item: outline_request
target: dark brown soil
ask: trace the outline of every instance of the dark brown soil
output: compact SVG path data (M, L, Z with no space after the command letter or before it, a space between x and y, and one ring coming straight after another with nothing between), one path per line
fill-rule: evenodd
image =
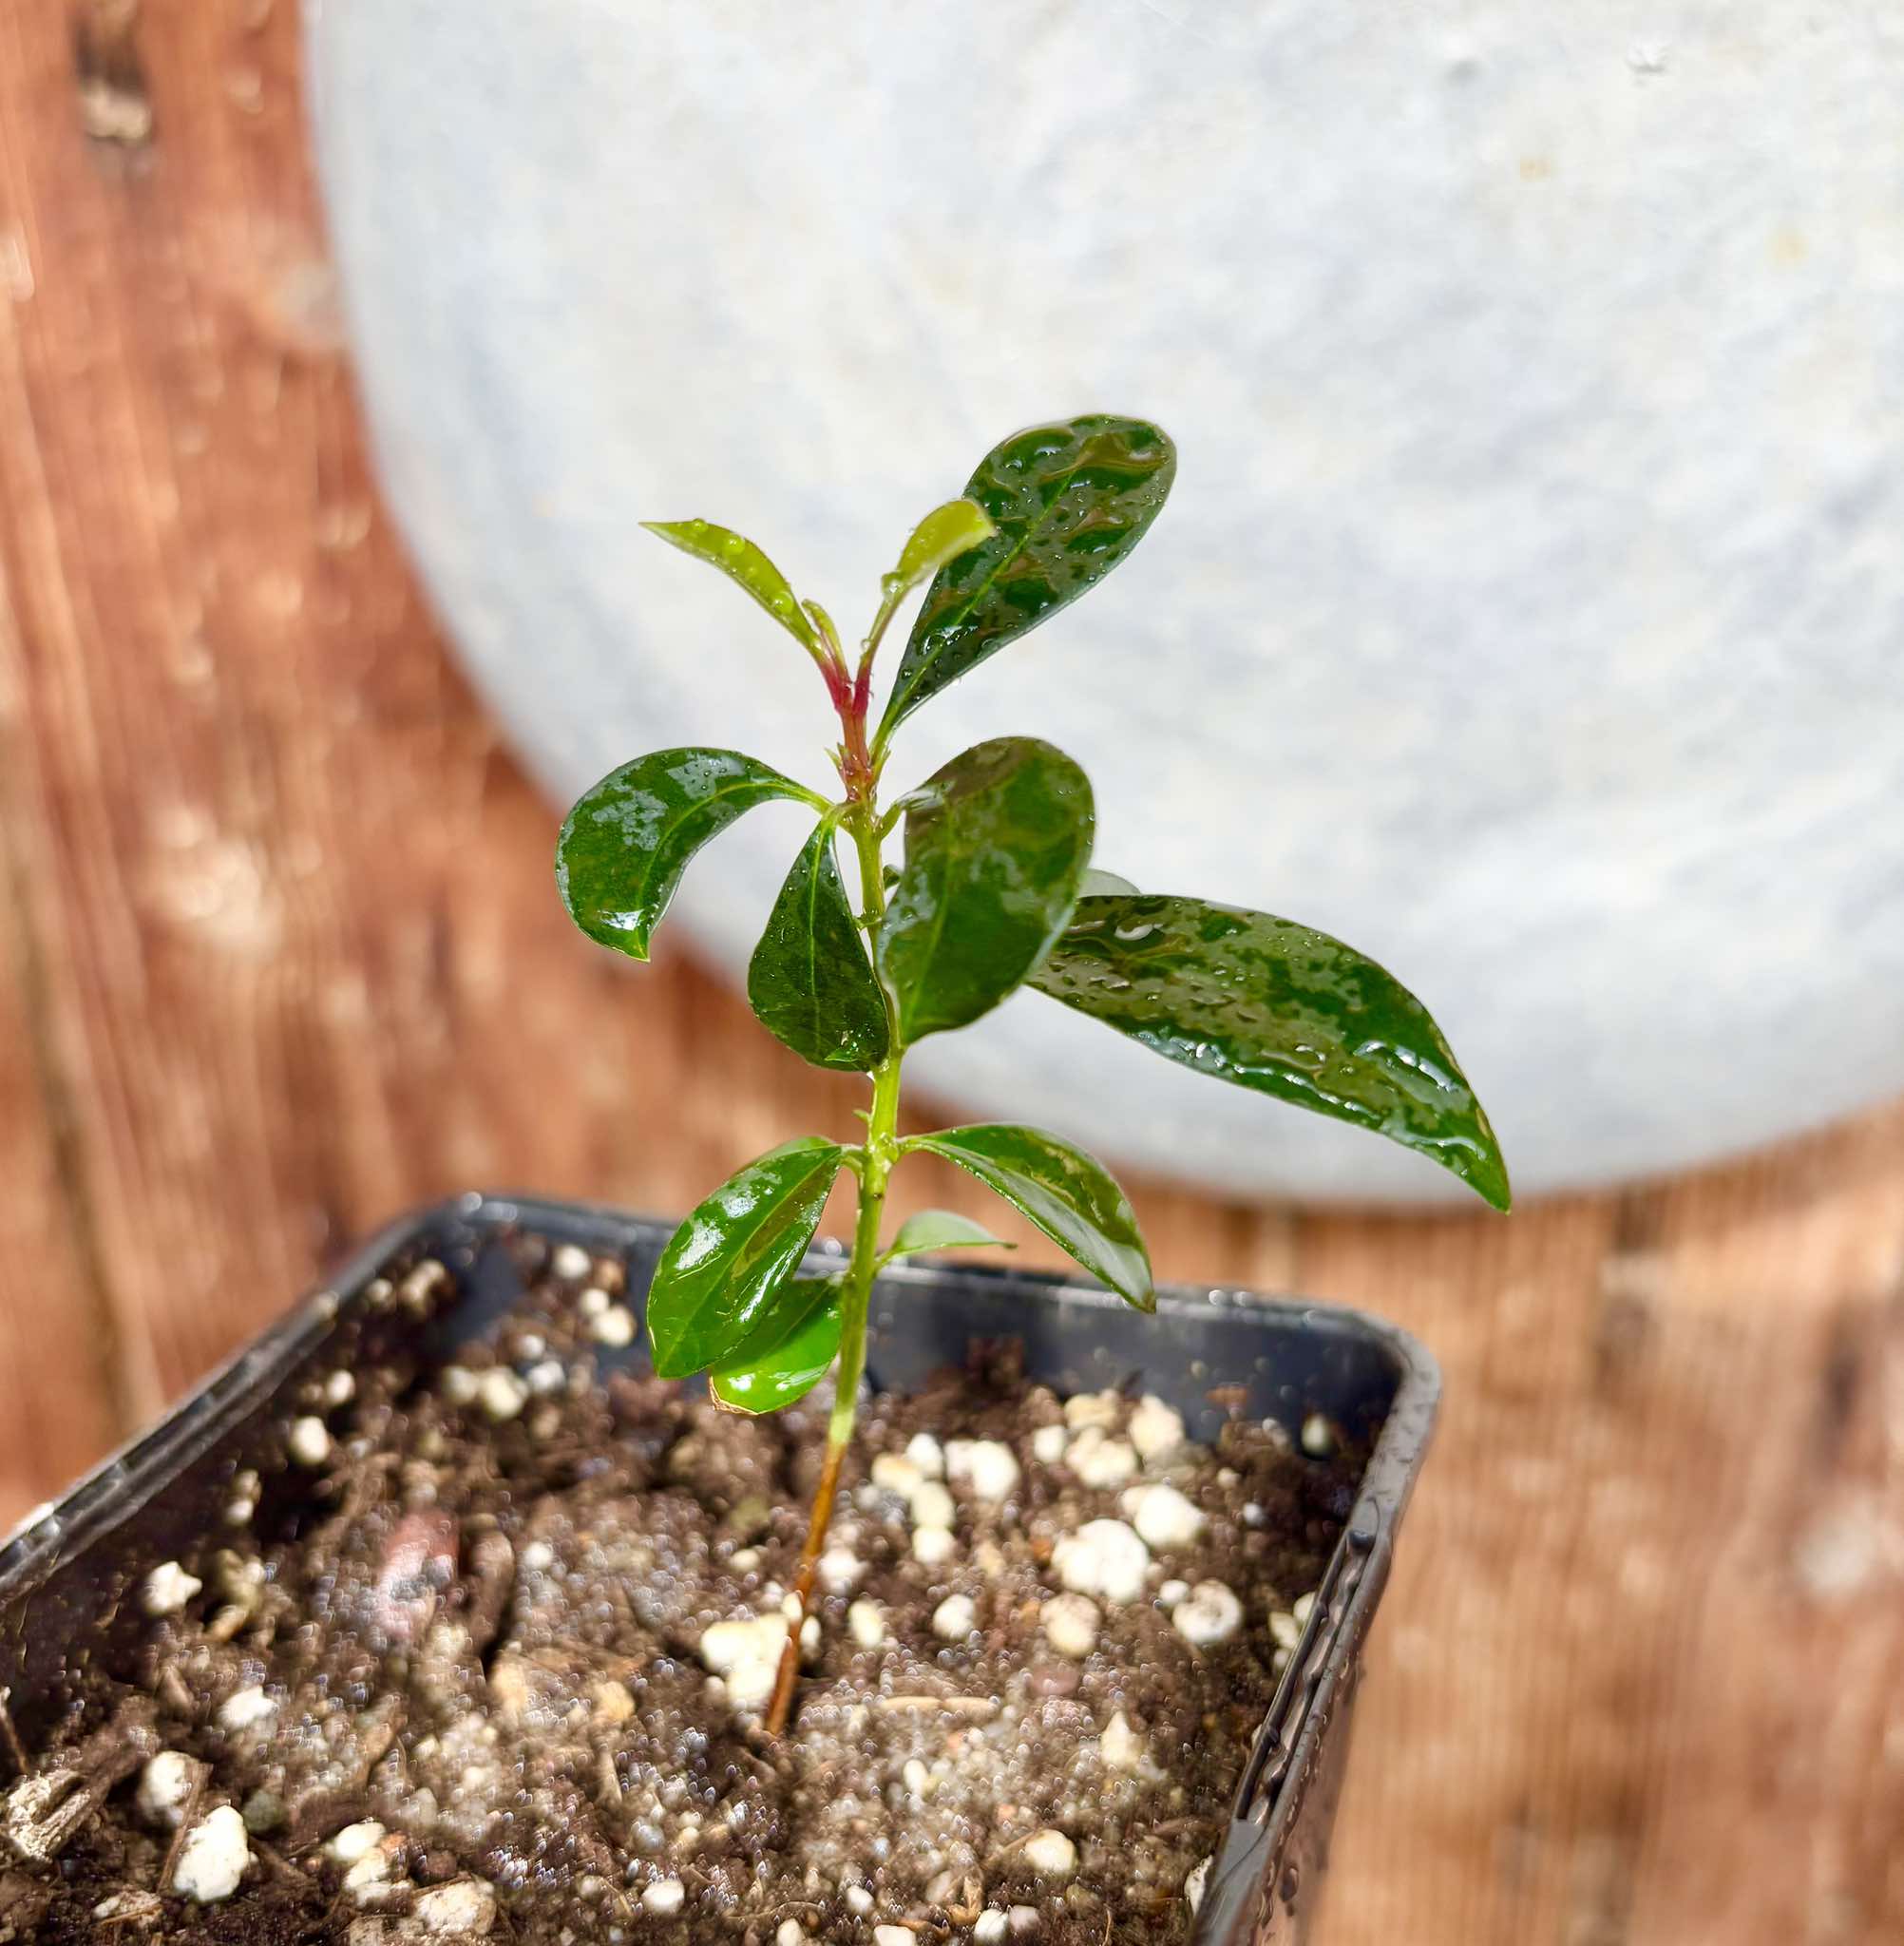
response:
M200 1587L147 1626L134 1653L91 1683L86 1710L6 1801L9 1831L33 1830L42 1792L86 1791L70 1839L0 1871L0 1939L346 1943L358 1946L486 1936L522 1943L858 1940L1033 1940L1059 1946L1187 1937L1186 1880L1221 1838L1228 1800L1348 1507L1360 1466L1350 1455L1307 1457L1277 1424L1232 1419L1215 1447L1159 1448L1170 1421L1146 1408L1140 1460L1125 1440L1135 1401L1106 1394L1066 1409L996 1348L913 1398L877 1397L862 1411L794 1727L778 1745L761 1732L754 1698L799 1548L824 1411L820 1401L763 1421L723 1416L682 1387L623 1371L601 1383L597 1357L620 1327L621 1267L524 1241L540 1269L527 1299L454 1368L345 1359L313 1374L284 1415L278 1468L235 1479L224 1527L178 1563ZM1162 1536L1132 1587L1053 1604L1080 1574L1077 1532L1090 1521L1134 1521ZM218 1805L241 1811L250 1856L236 1892L200 1903L174 1891L195 1836ZM1242 1625L1193 1646L1194 1616L1227 1617L1209 1581L1237 1597ZM425 1266L399 1287L440 1309L454 1294L446 1272Z

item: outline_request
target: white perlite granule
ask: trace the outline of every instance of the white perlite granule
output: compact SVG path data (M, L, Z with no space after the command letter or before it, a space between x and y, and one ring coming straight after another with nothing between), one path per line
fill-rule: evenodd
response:
M1067 1426L1075 1433L1090 1426L1111 1431L1119 1424L1122 1409L1122 1399L1114 1389L1094 1393L1078 1393L1066 1400L1062 1407Z
M1141 1537L1152 1547L1160 1550L1190 1546L1203 1533L1208 1524L1204 1514L1174 1486L1160 1483L1130 1489L1119 1503Z
M253 1686L235 1692L219 1706L217 1718L219 1727L229 1733L242 1732L275 1717L279 1707L260 1687Z
M603 1308L591 1319L589 1329L593 1340L612 1349L627 1347L636 1337L636 1322L633 1312L625 1307L612 1305Z
M1069 1877L1076 1869L1077 1860L1076 1845L1068 1836L1055 1828L1047 1827L1034 1834L1022 1846L1022 1857L1029 1865L1042 1876L1054 1878Z
M154 1756L143 1765L134 1798L140 1814L150 1823L174 1828L181 1822L181 1813L202 1766L184 1753L164 1749Z
M940 1527L920 1527L913 1532L910 1550L915 1557L927 1566L941 1565L952 1556L957 1550L957 1543L951 1532Z
M419 1892L412 1904L411 1915L426 1932L440 1935L482 1936L489 1932L496 1921L498 1907L493 1887L474 1878L463 1878Z
M484 1373L477 1383L476 1394L485 1411L496 1421L505 1421L520 1415L529 1396L529 1387L518 1374L506 1368L494 1368Z
M293 1421L287 1440L286 1453L294 1462L303 1467L314 1468L323 1465L331 1455L333 1442L328 1429L321 1419L314 1416L303 1416Z
M148 1615L157 1616L178 1612L202 1589L202 1581L187 1573L175 1560L162 1563L150 1572L143 1584L143 1605Z
M1009 1447L997 1440L953 1440L945 1447L945 1471L951 1481L964 1483L977 1498L996 1503L1005 1501L1019 1485L1021 1475L1018 1460Z
M1134 1732L1123 1712L1119 1711L1114 1714L1102 1732L1099 1741L1100 1752L1107 1767L1133 1773L1141 1767L1146 1754L1143 1740Z
M550 1269L555 1276L567 1282L578 1282L589 1275L593 1267L586 1251L577 1245L565 1243L555 1249L550 1260Z
M956 1593L948 1596L939 1604L932 1616L932 1627L935 1634L948 1642L963 1640L970 1635L976 1624L976 1606L971 1596Z
M387 1835L386 1827L377 1821L362 1821L343 1827L330 1841L324 1849L334 1861L347 1865L352 1864L376 1848Z
M1241 1599L1225 1584L1212 1580L1197 1583L1186 1599L1171 1612L1172 1624L1185 1640L1198 1648L1213 1646L1233 1637L1241 1628L1243 1613Z
M937 1479L922 1479L909 1498L909 1510L914 1522L920 1528L953 1529L956 1517L956 1504L949 1490Z
M1113 1602L1130 1602L1141 1595L1151 1558L1149 1549L1137 1534L1123 1521L1102 1518L1090 1521L1058 1541L1053 1553L1053 1565L1063 1587L1075 1593L1098 1595Z
M1185 1422L1181 1415L1155 1395L1147 1393L1133 1412L1127 1429L1129 1439L1142 1460L1148 1464L1170 1456L1183 1445L1186 1435Z
M908 1500L926 1477L912 1460L900 1454L883 1453L874 1458L869 1468L869 1478L874 1485Z
M823 1553L816 1565L818 1577L823 1588L828 1593L841 1593L847 1592L854 1586L864 1572L863 1565L855 1555L847 1548L835 1546Z
M1089 1597L1081 1593L1068 1593L1052 1597L1042 1604L1039 1616L1042 1631L1054 1650L1069 1658L1080 1660L1090 1654L1097 1641L1100 1625L1099 1611Z
M1208 1876L1214 1858L1207 1857L1187 1875L1184 1886L1184 1895L1193 1915L1199 1910L1205 1894Z
M239 1811L228 1804L216 1807L190 1829L181 1844L172 1878L172 1890L199 1903L212 1903L227 1898L237 1891L251 1861L247 1830Z
M1095 1426L1085 1428L1068 1446L1064 1462L1085 1485L1101 1489L1117 1486L1132 1479L1138 1470L1136 1452L1128 1440L1109 1438Z

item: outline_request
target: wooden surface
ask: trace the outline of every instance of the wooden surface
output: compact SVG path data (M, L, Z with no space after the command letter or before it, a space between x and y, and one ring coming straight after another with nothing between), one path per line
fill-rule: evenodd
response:
M447 660L375 498L333 309L299 121L295 21L284 0L11 0L0 9L0 1517L41 1499L288 1301L333 1248L409 1202L479 1182L677 1208L745 1154L796 1131L843 1125L854 1098L765 1040L738 1002L675 951L636 976L572 933L550 890L551 809L533 794ZM1163 1274L1289 1287L1385 1309L1428 1339L1447 1366L1445 1423L1379 1633L1340 1843L1328 1946L1869 1944L1904 1938L1904 1108L1675 1185L1546 1203L1514 1217L1361 1217L1231 1208L1133 1184ZM978 1207L959 1184L924 1181L936 1198Z

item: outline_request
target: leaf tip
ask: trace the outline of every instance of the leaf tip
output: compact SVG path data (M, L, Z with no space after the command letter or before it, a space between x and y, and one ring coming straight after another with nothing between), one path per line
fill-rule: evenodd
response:
M1477 1139L1452 1152L1445 1152L1438 1157L1494 1210L1504 1214L1512 1210L1513 1192L1505 1159L1486 1117L1476 1102Z
M1496 1151L1485 1159L1483 1166L1470 1174L1469 1181L1489 1206L1499 1213L1510 1213L1513 1207L1513 1191L1504 1161Z

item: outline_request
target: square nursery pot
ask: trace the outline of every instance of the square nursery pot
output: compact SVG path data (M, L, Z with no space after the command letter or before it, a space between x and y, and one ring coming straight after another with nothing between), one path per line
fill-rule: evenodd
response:
M1135 1377L1183 1413L1192 1438L1210 1439L1234 1406L1297 1427L1318 1413L1370 1456L1341 1539L1239 1784L1192 1932L1199 1946L1292 1946L1309 1936L1344 1766L1362 1653L1437 1410L1439 1374L1424 1348L1395 1327L1356 1312L1234 1290L1162 1288L1154 1321L1075 1278L908 1262L883 1276L873 1304L869 1374L876 1387L904 1390L963 1356L972 1338L1021 1339L1027 1374L1063 1393L1122 1384ZM24 1524L0 1550L0 1681L26 1746L37 1747L72 1706L75 1675L94 1654L127 1649L143 1620L125 1593L150 1570L216 1527L235 1474L279 1451L283 1415L296 1387L348 1323L360 1325L363 1356L399 1345L444 1363L511 1307L523 1288L507 1240L522 1230L626 1261L630 1304L638 1304L671 1229L597 1206L474 1194L403 1218L349 1257L333 1280L200 1386L160 1423ZM460 1294L448 1305L405 1304L404 1268L432 1256L451 1269ZM627 1352L603 1352L601 1366L642 1362L639 1338Z

